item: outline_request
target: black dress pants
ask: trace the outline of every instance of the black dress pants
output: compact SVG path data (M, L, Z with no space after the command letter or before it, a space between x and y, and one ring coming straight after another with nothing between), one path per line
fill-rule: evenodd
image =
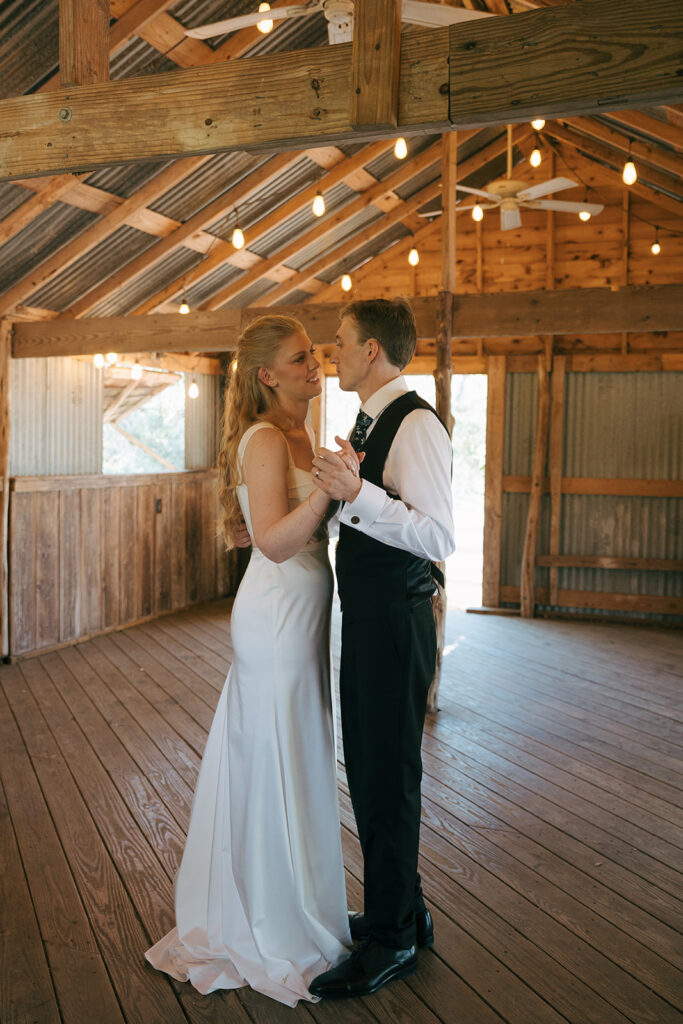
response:
M415 913L424 908L417 866L420 822L421 744L427 697L435 665L436 639L431 600L427 599L412 607L406 602L366 610L364 618L352 611L343 611L340 689L344 748L348 781L364 859L365 915L374 939L393 948L406 948L415 942Z

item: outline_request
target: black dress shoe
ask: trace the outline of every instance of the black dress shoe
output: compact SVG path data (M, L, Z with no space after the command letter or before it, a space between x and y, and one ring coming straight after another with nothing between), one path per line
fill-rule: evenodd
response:
M412 946L406 949L394 949L380 944L368 938L354 953L335 968L316 977L310 985L309 990L313 995L330 998L341 998L367 995L375 992L391 980L409 975L417 969L418 961L416 946Z
M417 946L421 948L432 947L434 943L434 931L433 920L429 911L427 907L415 915ZM349 912L349 922L351 935L354 940L361 940L369 937L370 931L364 914Z

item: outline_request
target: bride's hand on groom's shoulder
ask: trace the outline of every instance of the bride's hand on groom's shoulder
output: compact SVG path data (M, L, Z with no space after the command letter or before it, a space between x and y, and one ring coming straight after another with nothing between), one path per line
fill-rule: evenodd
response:
M313 460L313 471L314 481L320 490L332 498L338 500L353 501L360 491L361 483L359 476L359 467L362 460L346 440L336 437L335 439L341 447L336 453L322 447Z
M240 548L250 547L252 544L252 539L248 531L245 520L242 519L235 533L233 540L235 547Z

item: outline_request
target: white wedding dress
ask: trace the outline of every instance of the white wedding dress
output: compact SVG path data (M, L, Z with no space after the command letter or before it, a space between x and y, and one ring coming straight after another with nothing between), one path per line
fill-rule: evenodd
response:
M146 953L147 961L180 981L189 980L201 993L247 985L291 1007L300 999L314 1000L307 988L313 978L348 956L349 935L339 823L334 717L329 646L329 627L333 580L327 553L326 529L322 527L301 552L279 565L269 560L255 547L233 606L231 623L234 657L209 733L195 793L188 836L175 887L176 927ZM293 509L314 490L311 473L295 467L290 452L288 475L289 506ZM249 439L257 429L277 429L260 422L245 432L238 450L240 465ZM238 486L238 497L248 528L252 533L246 485Z

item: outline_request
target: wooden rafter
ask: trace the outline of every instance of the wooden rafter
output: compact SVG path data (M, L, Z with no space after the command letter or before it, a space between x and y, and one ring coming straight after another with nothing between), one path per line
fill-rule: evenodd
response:
M62 87L91 84L109 80L109 0L59 0L59 37L60 83Z
M353 156L345 159L340 151L341 159L325 176L249 227L246 252L259 239L288 218L293 216L309 206L318 190L324 191L345 180L350 184L354 174L388 150L390 143L380 142L372 144ZM168 283L164 288L147 299L132 311L133 316L159 310L167 300L173 297L183 284L188 289L227 262L244 266L244 262L238 263L234 249L231 244L217 240L210 255L200 264L187 274ZM254 254L254 260L262 269L263 261Z
M398 122L398 96L399 60L401 40L401 0L357 0L354 12L354 28L352 50L350 94L350 124L357 129L376 126L395 128Z
M356 198L320 223L315 225L298 238L287 244L270 258L218 292L202 304L202 309L216 309L239 294L256 281L284 264L307 246L318 241L326 234L336 229L359 213L365 210L373 203L440 159L440 142L425 149L409 163L405 163L386 179L377 182Z
M126 161L255 148L281 149L318 141L347 141L355 136L349 117L350 47L346 44L318 50L271 55L244 61L71 89L68 94L24 96L0 102L0 177L7 179ZM547 115L557 117L677 101L681 94L676 36L683 26L683 9L677 0L595 0L591 4L536 11L513 18L484 19L442 30L417 31L402 48L399 87L399 125L407 129L440 130L449 125L460 128L528 119L542 105ZM582 64L577 68L576 38L591 40L582 50ZM623 81L623 49L631 53L628 82ZM533 75L527 46L530 33L534 37ZM375 137L386 137L393 129L367 129ZM253 107L253 84L258 81L260 105ZM288 94L282 97L281 81L286 66ZM450 81L450 105L439 89Z
M678 152L683 152L683 135L680 129L672 126L669 122L660 120L639 111L619 111L609 113L609 120L623 125L636 131L641 132L660 142L670 146Z
M571 130L576 131L604 144L614 151L615 158L624 158L630 153L632 158L637 162L650 165L643 173L653 185L679 192L683 178L683 158L660 147L653 146L637 140L631 140L628 134L617 128L613 129L591 118L581 117L568 120L565 125ZM650 168L656 169L654 177ZM667 176L673 179L667 182Z

